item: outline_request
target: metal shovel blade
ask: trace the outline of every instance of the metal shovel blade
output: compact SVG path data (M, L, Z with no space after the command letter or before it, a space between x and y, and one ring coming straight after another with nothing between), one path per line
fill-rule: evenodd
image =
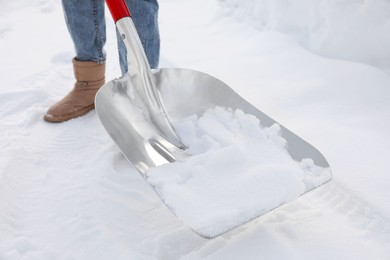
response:
M155 70L151 70L134 25L127 12L119 11L119 18L123 12L126 16L117 20L116 25L126 45L129 70L123 77L110 81L99 90L95 99L95 108L102 124L128 160L146 179L148 170L161 165L178 161L185 161L190 155L184 151L186 148L170 122L181 121L193 115L202 116L206 111L219 107L228 108L233 110L240 109L243 113L255 116L261 123L262 127L270 127L277 122L246 101L223 82L207 74L189 69L167 68ZM324 168L329 168L329 164L321 153L308 143L278 123L280 127L281 136L288 142L286 149L293 160L300 161L307 159L311 159L315 165ZM236 223L218 231L204 232L204 229L189 225L196 233L208 238L219 235L239 225ZM252 215L252 219L265 213L265 209ZM273 207L282 205L286 201L278 201ZM306 192L316 187L308 187ZM171 210L169 203L164 201ZM125 6L124 0L120 6ZM273 208L267 208L268 212Z
M140 102L132 82L128 75L121 78L113 80L100 89L96 97L96 110L103 125L130 163L136 167L138 171L145 175L149 169L163 164L185 159L184 151L165 139L161 133L159 128L144 115L143 106ZM210 108L219 107L226 107L234 109L241 109L244 113L256 116L262 123L264 127L271 126L277 122L246 101L223 82L205 73L187 69L169 68L153 70L156 86L170 120L179 120L194 114L200 115ZM325 168L329 167L328 162L318 150L308 143L284 127L280 124L282 136L288 143L287 149L292 158L298 162L306 158L312 159L315 165Z

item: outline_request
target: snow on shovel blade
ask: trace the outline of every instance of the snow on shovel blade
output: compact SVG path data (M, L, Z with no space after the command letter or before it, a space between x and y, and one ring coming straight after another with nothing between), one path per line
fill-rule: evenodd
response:
M96 98L96 110L103 125L126 157L146 179L170 209L187 225L203 237L211 238L226 232L274 209L329 181L332 175L328 163L321 153L305 141L279 124L246 101L223 82L207 74L187 69L160 69L154 71L156 85L167 113L181 139L188 148L183 151L170 143L159 134L159 130L145 116L128 76L111 81L100 90Z

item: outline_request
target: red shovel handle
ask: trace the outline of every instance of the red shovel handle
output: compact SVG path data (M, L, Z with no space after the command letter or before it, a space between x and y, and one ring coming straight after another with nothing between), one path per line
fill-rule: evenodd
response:
M131 17L131 14L126 4L125 0L106 0L107 5L115 22L115 23L119 20L125 17Z

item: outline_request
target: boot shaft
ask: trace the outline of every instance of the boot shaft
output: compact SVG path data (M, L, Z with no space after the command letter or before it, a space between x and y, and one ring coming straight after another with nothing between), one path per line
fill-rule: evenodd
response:
M104 63L100 64L92 61L79 61L75 58L73 58L72 63L73 63L74 75L77 82L99 82L103 81L104 83L105 75L105 65Z

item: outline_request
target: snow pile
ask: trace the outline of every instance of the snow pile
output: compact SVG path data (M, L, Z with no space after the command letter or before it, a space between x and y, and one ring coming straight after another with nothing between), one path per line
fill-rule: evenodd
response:
M314 165L312 160L306 159L301 162L297 162L292 159L285 148L287 144L285 139L281 137L279 125L275 124L270 127L261 128L260 121L254 116L245 113L238 109L234 111L226 108L217 107L208 110L200 117L194 115L175 123L175 127L184 142L189 148L187 152L190 156L183 162L178 162L151 169L148 173L148 180L156 189L167 204L186 224L205 237L214 237L269 211L280 205L293 200L307 191L322 184L330 179L330 171Z
M349 0L339 0L335 1L323 0L316 1L308 0L265 0L261 1L251 0L220 0L232 8L238 19L243 20L251 19L257 27L267 30L276 30L287 34L291 36L305 47L314 52L324 56L362 62L383 67L390 67L390 21L390 2L386 0L369 0L365 1Z

